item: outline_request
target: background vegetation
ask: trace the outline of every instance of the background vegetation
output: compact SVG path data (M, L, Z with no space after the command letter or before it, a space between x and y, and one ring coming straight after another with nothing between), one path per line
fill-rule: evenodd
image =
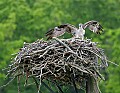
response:
M108 59L120 65L120 12L120 0L0 0L0 86L4 84L9 80L5 79L5 73L1 70L5 67L7 67L11 60L11 54L13 54L17 52L22 47L24 42L29 42L29 43L33 42L38 39L44 38L45 39L44 35L47 30L56 26L65 23L69 23L78 26L79 23L83 23L90 20L96 20L100 22L103 26L105 31L101 36L96 35L89 31L86 31L86 36L84 37L91 38L92 38L93 41L100 42L100 47L104 48L106 54L108 58ZM109 63L109 68L108 66L107 72L104 73L106 80L107 81L101 81L100 86L102 93L120 93L120 66L118 67L113 65ZM17 85L16 80L9 85L8 86L1 89L0 88L0 93L17 93ZM22 93L37 93L36 89L33 84L33 86L29 86L25 88L21 82L21 89ZM69 37L68 33L62 37L65 38ZM48 91L43 88L44 93L49 93ZM71 93L68 91L66 91L66 93Z

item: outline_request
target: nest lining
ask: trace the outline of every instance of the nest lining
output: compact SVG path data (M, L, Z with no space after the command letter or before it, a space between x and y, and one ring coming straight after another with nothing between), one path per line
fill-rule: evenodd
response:
M31 77L33 77L40 80L40 82L44 80L49 80L58 81L62 83L63 84L72 84L73 86L72 77L73 77L75 84L75 85L79 85L80 87L85 89L86 84L85 81L87 81L88 77L92 77L95 81L98 81L99 78L104 79L104 77L100 74L99 70L102 68L107 67L107 62L106 58L102 49L97 47L97 43L93 42L90 40L89 39L85 40L76 39L74 40L70 39L66 39L62 40L63 39L54 38L54 40L49 41L39 40L35 41L37 42L29 43L24 43L24 46L20 50L14 59L13 62L9 67L8 75L15 77L20 76L24 76L25 74L27 78L26 80L30 78Z

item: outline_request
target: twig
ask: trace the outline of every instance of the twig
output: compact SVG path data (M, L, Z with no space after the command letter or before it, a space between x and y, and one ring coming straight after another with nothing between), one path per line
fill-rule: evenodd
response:
M37 40L36 42L25 44L24 45L20 50L16 56L13 60L12 64L8 66L8 72L7 77L11 76L15 78L16 77L18 77L18 86L20 82L19 80L19 76L25 76L26 74L25 84L28 82L26 81L30 79L29 78L33 77L35 83L38 91L38 93L41 92L40 89L41 85L44 85L51 93L55 93L48 85L43 82L43 80L47 80L49 79L53 81L55 81L55 85L56 85L59 91L59 92L63 93L64 92L59 84L57 84L57 81L60 81L63 85L66 84L73 84L76 92L77 93L76 82L80 83L80 87L85 89L85 85L84 83L87 77L90 76L97 81L91 83L95 83L97 85L99 78L104 79L104 77L100 74L99 69L106 67L107 62L112 62L107 60L103 52L104 51L99 48L98 49L96 44L93 44L96 42L91 42L91 40L85 40L75 39L70 45L69 42L73 39L63 40L56 38L54 38L54 40L48 41L49 42L42 40ZM72 78L71 75L74 75ZM94 90L91 91L95 91L95 88ZM39 82L36 81L39 80Z

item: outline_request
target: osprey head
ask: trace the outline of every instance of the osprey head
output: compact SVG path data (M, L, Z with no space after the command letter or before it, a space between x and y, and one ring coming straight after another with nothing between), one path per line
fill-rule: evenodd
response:
M58 30L58 27L53 28L56 30Z
M79 23L79 28L82 28L83 26L83 24L81 23Z

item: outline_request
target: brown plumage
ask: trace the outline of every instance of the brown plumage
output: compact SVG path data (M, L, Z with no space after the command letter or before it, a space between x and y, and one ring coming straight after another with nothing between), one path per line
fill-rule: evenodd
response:
M79 24L79 28L75 27L74 25L68 24L63 24L56 27L52 29L51 29L47 32L46 33L47 38L48 36L47 40L52 39L54 37L58 37L62 35L66 32L70 33L74 36L73 37L77 38L81 38L84 39L85 31L86 27L87 28L97 34L101 34L99 33L103 32L103 28L99 23L99 22L92 20L93 21L89 21L83 24Z
M63 24L61 25L60 25L52 29L51 28L48 32L47 31L45 35L48 37L47 40L52 39L52 37L57 37L62 35L66 32L70 33L74 35L74 31L78 30L79 29L74 26L70 24Z
M97 34L101 34L102 31L103 33L103 28L100 24L100 23L94 20L86 22L83 26L83 29L86 29L87 28Z

